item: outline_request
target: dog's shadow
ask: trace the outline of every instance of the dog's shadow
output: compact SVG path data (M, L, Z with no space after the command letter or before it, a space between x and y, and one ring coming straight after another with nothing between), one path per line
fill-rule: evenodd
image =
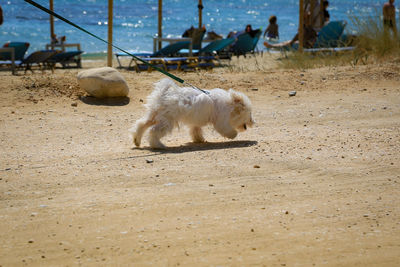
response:
M245 140L240 141L217 142L192 143L191 142L184 145L173 147L167 147L163 149L156 149L148 147L133 148L133 149L146 150L160 153L161 154L166 154L170 153L175 154L191 152L200 151L213 150L226 149L239 148L250 147L258 144L258 141Z
M128 105L130 102L130 98L128 97L118 97L102 98L98 98L90 96L83 96L79 99L84 103L89 105L108 106L121 106Z

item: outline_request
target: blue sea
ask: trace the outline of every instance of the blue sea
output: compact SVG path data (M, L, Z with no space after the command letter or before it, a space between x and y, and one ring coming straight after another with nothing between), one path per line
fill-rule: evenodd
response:
M291 39L297 31L298 26L299 0L203 0L203 23L208 31L213 31L225 37L231 31L243 30L248 23L255 28L265 29L268 25L268 20L271 15L277 15L281 41ZM158 0L114 0L113 11L113 43L117 46L132 52L146 52L154 50L152 38L158 33ZM28 52L44 49L46 44L50 42L50 22L48 14L21 0L1 0L0 4L3 8L4 22L0 27L0 45L9 41L23 41L31 43ZM102 38L107 40L108 0L54 0L54 11L90 32ZM163 37L180 37L184 31L192 25L198 27L198 0L163 0ZM331 20L346 20L349 24L347 28L352 29L351 18L355 16L360 19L380 15L382 6L386 0L377 1L367 0L331 0L329 9ZM106 44L60 20L55 19L55 33L59 36L65 35L68 43L79 43L86 54L96 54L103 53L108 49ZM36 2L48 8L49 0L37 0ZM262 50L262 41L258 45Z

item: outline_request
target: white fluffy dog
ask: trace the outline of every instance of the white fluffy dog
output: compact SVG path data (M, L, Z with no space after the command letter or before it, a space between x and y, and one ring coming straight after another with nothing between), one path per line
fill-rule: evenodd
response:
M246 130L248 126L252 126L254 122L251 113L251 103L247 96L239 92L232 90L226 91L222 89L215 89L203 92L193 87L179 87L172 81L168 79L163 79L155 84L155 89L148 97L146 107L147 111L145 115L135 123L135 125L130 129L135 145L140 146L142 137L145 131L150 127L149 136L149 141L150 147L159 149L165 147L160 140L164 136L172 131L174 127L182 123L188 125L193 142L205 142L201 127L211 123L217 132L223 136L232 139L236 137L238 132Z

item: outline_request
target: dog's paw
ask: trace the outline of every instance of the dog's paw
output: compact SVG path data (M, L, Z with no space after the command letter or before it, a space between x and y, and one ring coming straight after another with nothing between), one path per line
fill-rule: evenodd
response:
M234 139L237 135L238 134L237 131L233 131L228 133L227 133L224 135L225 137L230 139Z
M157 140L151 140L150 143L150 147L153 149L165 149L166 147L161 141Z
M204 143L205 141L205 139L203 138L201 139L193 139L193 143Z
M141 142L140 138L134 137L133 140L136 147L139 147L141 143Z

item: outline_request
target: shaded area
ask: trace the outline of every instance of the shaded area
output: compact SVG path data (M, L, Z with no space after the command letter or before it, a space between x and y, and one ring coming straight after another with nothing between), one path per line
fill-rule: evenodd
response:
M191 142L184 145L172 147L167 147L163 149L155 149L148 147L132 148L134 149L154 151L160 152L162 154L175 153L177 154L182 153L199 151L214 150L226 149L239 148L250 147L258 144L258 141L243 140L241 141L216 142L195 143Z
M130 102L130 98L128 97L122 97L98 98L90 96L83 96L79 99L84 103L90 105L109 106L121 106L128 105Z

